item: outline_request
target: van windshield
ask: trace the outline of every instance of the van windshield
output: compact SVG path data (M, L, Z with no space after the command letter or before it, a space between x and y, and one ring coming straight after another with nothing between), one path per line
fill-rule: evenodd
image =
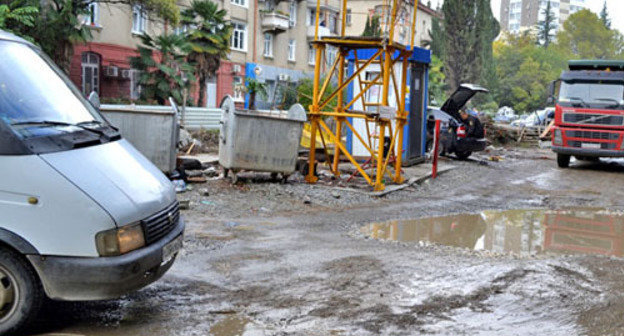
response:
M16 133L24 137L47 135L54 133L52 129L66 127L70 124L89 123L100 123L104 122L92 106L87 102L64 74L46 57L27 45L20 43L5 41L0 41L0 55L2 55L0 63L0 119L13 128ZM55 132L68 132L60 129Z

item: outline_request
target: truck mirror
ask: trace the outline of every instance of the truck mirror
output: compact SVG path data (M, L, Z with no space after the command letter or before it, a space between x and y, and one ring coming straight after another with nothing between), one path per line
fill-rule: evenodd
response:
M99 110L100 108L101 103L100 102L99 96L96 91L92 91L89 96L88 99L91 104L97 109Z
M548 87L548 95L547 104L550 105L554 104L555 102L555 93L556 85L558 81L556 79L555 81L551 81Z

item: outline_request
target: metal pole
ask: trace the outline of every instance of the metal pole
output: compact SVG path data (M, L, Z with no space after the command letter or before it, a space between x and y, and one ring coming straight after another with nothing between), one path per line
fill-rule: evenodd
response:
M440 124L440 120L436 120L435 126L434 137L434 142L433 147L434 151L433 155L432 176L433 179L437 178L437 170L438 158L439 146Z

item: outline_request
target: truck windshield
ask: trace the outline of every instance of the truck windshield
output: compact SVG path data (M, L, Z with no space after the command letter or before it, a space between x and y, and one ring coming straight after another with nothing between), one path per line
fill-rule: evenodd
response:
M52 129L71 127L71 124L84 124L89 123L100 124L104 122L100 116L68 79L51 61L38 51L25 44L0 40L0 53L2 57L0 63L0 119L13 128L16 133L24 137L46 135L57 132L67 133L68 129ZM41 128L41 133L35 130Z
M560 90L559 101L561 103L568 103L579 106L588 107L591 105L597 105L611 107L620 107L624 106L624 83L608 83L586 82L562 82Z

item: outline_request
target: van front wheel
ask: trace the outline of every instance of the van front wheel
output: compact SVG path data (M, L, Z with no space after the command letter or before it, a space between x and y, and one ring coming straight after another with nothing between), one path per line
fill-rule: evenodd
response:
M30 266L22 257L11 250L0 247L0 335L11 335L31 323L37 315L41 306L43 299L43 291L34 270Z

